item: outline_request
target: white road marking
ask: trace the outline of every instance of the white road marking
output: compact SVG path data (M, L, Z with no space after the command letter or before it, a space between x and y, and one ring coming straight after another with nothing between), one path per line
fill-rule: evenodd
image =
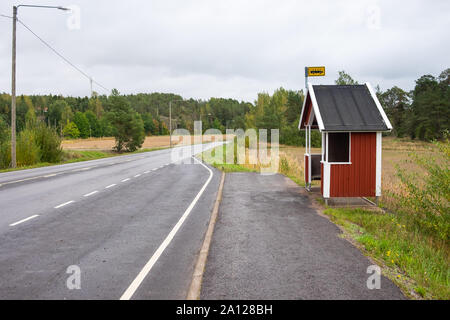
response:
M110 187L116 186L116 184L112 184L107 186L106 185L105 189L112 188Z
M120 300L128 300L132 297L161 255L170 243L188 216L199 199L210 182L213 176L213 171L201 162L195 158L193 159L198 162L208 170L210 174L207 180L199 192L193 200L182 216L158 248L150 259L136 277L120 298Z
M9 184L10 184L26 181L32 180L44 177L42 176L36 176L38 177L34 177L22 179L8 182L3 183L4 185Z
M154 171L158 169L159 168L155 168L150 171Z
M43 176L46 178L55 176L58 174L50 174L48 175Z
M93 168L94 167L85 167L87 168L83 168L71 170L72 172L76 172L89 170Z
M67 202L66 202L55 207L54 206L55 209L65 206L74 202L76 202L72 200Z
M92 195L98 193L97 189L96 191L94 191L84 195L84 197L87 197Z
M137 177L141 176L141 174L137 174L133 177Z
M150 172L151 171L145 171L144 174L146 174Z
M37 215L33 215L29 217L16 222L9 225L10 226L14 226L27 221L37 217L40 215L35 214Z
M130 178L125 178L127 179L121 180L121 182L125 182L130 180Z

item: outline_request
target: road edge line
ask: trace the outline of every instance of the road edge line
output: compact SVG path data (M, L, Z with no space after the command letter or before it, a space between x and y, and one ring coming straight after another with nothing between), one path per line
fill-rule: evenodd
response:
M145 265L141 270L137 276L124 292L120 298L120 300L130 300L146 277L149 273L162 254L168 246L191 212L207 187L211 181L213 177L214 173L209 167L199 160L192 156L192 158L200 164L209 171L209 177L195 197L190 204L184 213L151 257Z
M194 270L191 283L188 292L186 299L189 300L200 300L201 286L204 272L214 229L217 220L219 208L222 198L223 187L225 178L225 172L222 172L222 174L218 192L210 220L198 258Z

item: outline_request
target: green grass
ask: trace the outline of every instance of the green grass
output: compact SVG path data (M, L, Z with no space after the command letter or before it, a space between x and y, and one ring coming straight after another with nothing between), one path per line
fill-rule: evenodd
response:
M89 150L71 150L69 151L63 151L63 161L60 163L69 163L85 161L111 157L119 155L112 152L99 151Z
M410 229L395 215L358 209L328 208L323 212L328 215L333 222L343 227L350 237L362 246L368 254L376 260L383 262L389 271L388 275L408 296L414 297L410 291L414 291L416 295L428 299L450 299L450 274L448 244L436 240L420 233L415 229Z
M130 153L130 154L139 153L149 152L161 150L170 148L168 147L155 147L153 148L146 148L140 149Z
M210 157L208 152L204 152L196 157L200 159L211 165L216 168L225 172L258 172L257 168L251 168L238 164L231 164L217 163ZM214 150L213 153L214 155Z
M215 162L209 163L207 160L206 162L210 164L216 168L222 171L227 172L257 172L258 170L256 169L248 168L238 164L216 164Z
M202 160L216 168L225 172L258 172L259 170L258 166L243 165L235 163L231 164L225 163L216 163L214 157L216 152L220 151L221 147L224 157L227 153L231 153L236 152L235 147L234 149L230 147L226 144L223 145L214 148L214 149L206 151L196 157ZM235 155L234 157L235 161L236 162ZM221 161L224 162L226 161Z

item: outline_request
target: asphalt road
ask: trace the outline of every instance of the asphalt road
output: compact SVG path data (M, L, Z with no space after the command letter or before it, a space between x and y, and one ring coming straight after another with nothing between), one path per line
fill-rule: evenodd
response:
M403 293L387 278L381 276L379 289L368 289L367 282L369 275L366 268L374 264L349 242L339 237L341 231L330 221L316 212L307 196L302 193L302 189L289 179L281 175L262 175L255 173L228 173L225 179L222 199L203 278L201 299L404 299Z
M193 160L192 155L201 151L201 145L194 150L189 147L174 148L184 161L175 162L170 150L165 150L0 174L0 299L184 299L189 286L197 255L202 243L218 188L220 176L215 170ZM81 271L79 290L74 279L77 268ZM214 144L207 144L203 148L211 148ZM66 285L69 278L72 290Z

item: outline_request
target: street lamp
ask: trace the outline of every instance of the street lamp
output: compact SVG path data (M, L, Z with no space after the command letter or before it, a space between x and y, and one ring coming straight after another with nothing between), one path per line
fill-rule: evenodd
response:
M67 11L71 9L59 6L50 6L28 5L19 5L17 6L13 6L13 13L12 48L12 74L11 107L11 167L14 168L16 167L16 30L17 12L19 7L29 7L44 8L57 9Z

